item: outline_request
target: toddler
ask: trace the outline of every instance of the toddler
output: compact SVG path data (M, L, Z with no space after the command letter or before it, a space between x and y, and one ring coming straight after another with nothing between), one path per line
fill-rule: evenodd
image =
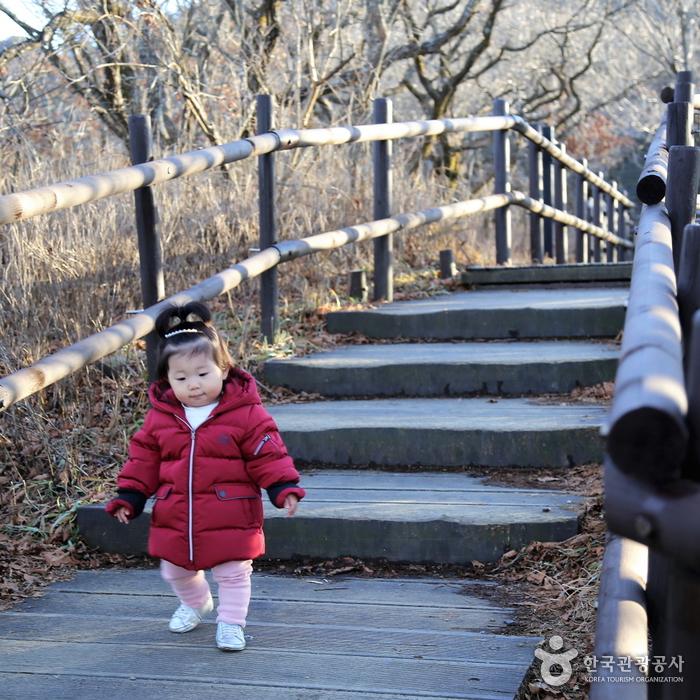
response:
M273 504L293 516L305 491L298 486L299 476L270 415L262 406L253 377L234 366L225 345L212 324L210 311L201 303L193 302L164 310L155 321L159 341L156 381L149 388L150 407L142 427L131 439L128 458L117 479L118 495L106 505L106 510L124 525L142 512L148 497L156 496L151 518L148 553L161 559L161 575L171 586L181 603L169 622L169 629L177 634L192 631L213 608L212 596L203 569L211 568L218 590L216 645L225 652L245 649L244 629L250 597L252 560L264 554L263 513L260 489L264 488Z

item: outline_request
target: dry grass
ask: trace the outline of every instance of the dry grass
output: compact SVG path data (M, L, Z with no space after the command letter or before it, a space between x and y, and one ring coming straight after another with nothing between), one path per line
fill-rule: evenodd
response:
M0 372L4 373L35 360L56 347L116 322L127 309L140 307L138 255L131 195L124 195L4 227L0 233L0 251L6 266L0 289L3 327L13 329L1 339ZM167 294L182 289L245 257L257 241L257 185L255 162L244 161L229 167L229 179L219 170L161 185L155 191L161 219ZM293 239L371 219L371 182L362 175L370 169L369 149L364 143L343 149L310 149L294 153L297 162L292 169L290 154L279 154L278 218L280 239ZM370 268L372 244L366 243L292 262L280 268L281 307L285 321L300 311L344 302L348 274L351 269ZM415 269L437 264L437 250L451 246L459 264L489 261L493 242L481 232L489 230L491 217L480 216L395 236L398 279ZM394 210L411 210L473 196L466 184L453 188L451 184L411 177L395 178ZM233 316L244 320L251 290L233 291ZM410 145L396 153L396 172L404 171L411 156ZM81 172L79 162L72 173L55 168L45 180L67 179ZM31 185L30 172L12 182L13 190ZM103 165L110 167L125 165L124 159L114 155Z

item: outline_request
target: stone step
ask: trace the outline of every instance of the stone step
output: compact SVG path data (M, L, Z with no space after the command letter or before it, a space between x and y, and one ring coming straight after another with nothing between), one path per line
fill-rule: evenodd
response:
M602 461L603 445L599 434L607 413L607 407L590 404L553 404L524 399L436 399L414 398L312 402L271 406L270 411L277 422L290 452L299 461L330 465L413 465L447 467L470 465L484 466L559 467Z
M538 342L438 343L363 345L349 346L296 358L268 360L262 369L266 383L288 387L293 390L332 396L444 396L474 393L507 395L513 394L569 392L576 387L587 386L614 379L619 352L617 347L611 344L562 341Z
M351 576L325 579L254 574L251 603L246 632L248 647L242 654L225 654L215 649L213 615L189 634L169 634L166 624L177 602L155 570L126 569L79 573L74 581L54 584L41 599L29 599L15 609L0 613L0 676L3 697L68 699L141 695L158 699L203 697L210 698L253 697L262 699L323 697L329 700L452 698L505 700L514 696L532 660L539 638L503 634L515 611L493 604L484 596L494 585L465 579L363 579Z
M461 275L461 281L467 285L540 284L606 284L611 283L630 284L632 268L632 262L620 262L616 263L600 263L551 265L538 265L507 267L502 266L488 267L475 266L467 268Z
M549 289L488 289L440 295L420 300L390 303L371 310L330 312L326 317L327 328L330 333L359 333L376 338L475 339L493 339L615 337L623 328L628 290L624 288L580 287Z
M267 556L273 558L313 557L325 559L343 556L399 561L464 564L474 560L493 562L506 551L522 547L533 541L559 541L577 534L581 497L559 491L512 488L485 484L482 479L465 474L380 472L360 470L321 470L303 474L302 482L307 492L297 515L291 518L265 501ZM79 508L78 525L81 536L89 545L108 552L127 554L145 554L150 510L125 528L105 513L101 504Z

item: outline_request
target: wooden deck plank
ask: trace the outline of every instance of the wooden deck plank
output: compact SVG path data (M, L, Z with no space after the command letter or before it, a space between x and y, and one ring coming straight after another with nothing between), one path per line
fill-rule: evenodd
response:
M472 592L482 589L494 589L495 583L462 579L381 579L340 576L327 578L308 576L303 577L274 575L255 572L252 578L252 600L265 599L327 603L331 602L384 604L398 606L448 607L453 609L470 608L509 610L495 605ZM135 595L157 595L175 597L161 577L157 568L132 570L122 569L78 572L72 580L55 584L51 589L58 592L124 594L126 580ZM211 573L207 571L207 578L214 589Z
M414 659L393 659L324 654L274 650L252 649L240 654L224 654L213 646L195 651L190 648L171 647L164 649L148 644L113 644L0 640L0 657L4 671L30 674L35 672L154 680L171 679L176 672L179 680L205 682L228 686L233 690L238 684L259 685L278 688L282 694L286 688L339 691L348 690L369 695L376 692L406 694L437 698L512 698L522 678L521 668L509 666Z
M459 579L387 579L295 577L257 574L246 633L248 648L240 654L225 654L216 649L214 615L187 635L170 634L166 622L178 602L153 568L81 572L73 581L54 584L43 598L26 600L14 609L0 613L0 696L9 700L114 697L137 692L150 698L199 697L215 700L231 697L280 698L341 700L419 698L502 700L513 697L530 664L539 638L491 633L506 630L513 611L480 598L478 593L492 591L493 584Z
M390 658L418 658L467 663L500 663L504 665L528 664L532 657L533 644L538 640L532 638L469 632L439 632L428 629L388 630L357 626L350 628L334 624L283 624L272 622L250 623L245 630L250 649L282 650L286 647L321 654L329 653ZM22 641L71 642L118 644L126 643L145 644L166 648L172 647L198 649L211 647L215 632L213 618L209 618L190 634L175 635L167 630L167 618L133 620L114 626L99 625L97 617L54 614L50 616L21 613L0 615L0 638Z
M248 618L251 623L269 620L294 625L299 619L301 609L308 624L323 624L331 620L336 624L342 625L368 627L380 629L410 629L426 627L434 630L453 631L475 631L504 628L512 618L510 611L502 608L468 608L458 609L427 607L408 608L367 603L319 602L312 604L302 604L296 601L283 601L267 599L252 599ZM160 596L139 596L94 594L88 596L51 591L44 598L27 600L19 609L23 612L72 614L78 616L88 614L105 619L133 616L168 619L176 606L173 598Z
M230 686L201 682L185 682L168 679L157 680L103 677L79 677L74 675L7 673L0 670L0 684L9 700L84 700L145 697L149 700L173 700L174 696L186 700L197 698L208 700L231 700L235 698L254 698L258 700L279 700L283 694L284 700L362 700L368 696L364 693L340 691L311 691L307 689L285 689L282 695L280 688L240 684L235 687L235 696ZM371 700L417 700L422 696L397 694L372 693Z

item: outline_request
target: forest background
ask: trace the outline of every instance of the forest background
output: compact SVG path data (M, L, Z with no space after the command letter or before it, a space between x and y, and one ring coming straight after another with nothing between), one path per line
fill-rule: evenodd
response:
M14 21L15 35L0 42L0 192L7 193L128 165L128 116L142 112L152 118L156 157L237 139L255 132L255 95L266 92L275 98L277 126L308 127L370 122L373 98L392 97L395 121L490 113L493 98L507 98L513 112L533 123L550 123L568 152L633 188L649 135L660 119L659 91L678 71L695 67L699 6L689 0L221 0L103 0L99 2L25 2L29 15L0 1L0 14ZM79 501L104 498L145 406L143 352L138 344L6 411L0 429L0 506L5 536L21 535L62 546L67 557L76 553L69 519ZM8 374L71 342L117 322L128 310L140 308L137 241L131 196L119 196L0 229L0 375ZM166 294L175 293L242 258L257 244L257 173L254 159L156 187L164 254ZM272 347L258 335L254 284L244 285L214 305L238 363L249 368L268 355L301 352L333 342L323 335L320 313L345 301L348 271L370 267L371 246L365 244L281 267L282 327ZM360 145L298 150L277 156L277 214L280 238L297 238L372 218L370 146ZM394 143L394 211L409 211L492 192L491 136L470 134ZM435 292L437 251L452 247L460 264L493 261L493 223L485 215L396 237L397 295ZM523 214L514 213L515 260L525 260L527 231ZM524 143L512 139L515 186L525 189ZM20 590L23 580L0 573L0 580Z

